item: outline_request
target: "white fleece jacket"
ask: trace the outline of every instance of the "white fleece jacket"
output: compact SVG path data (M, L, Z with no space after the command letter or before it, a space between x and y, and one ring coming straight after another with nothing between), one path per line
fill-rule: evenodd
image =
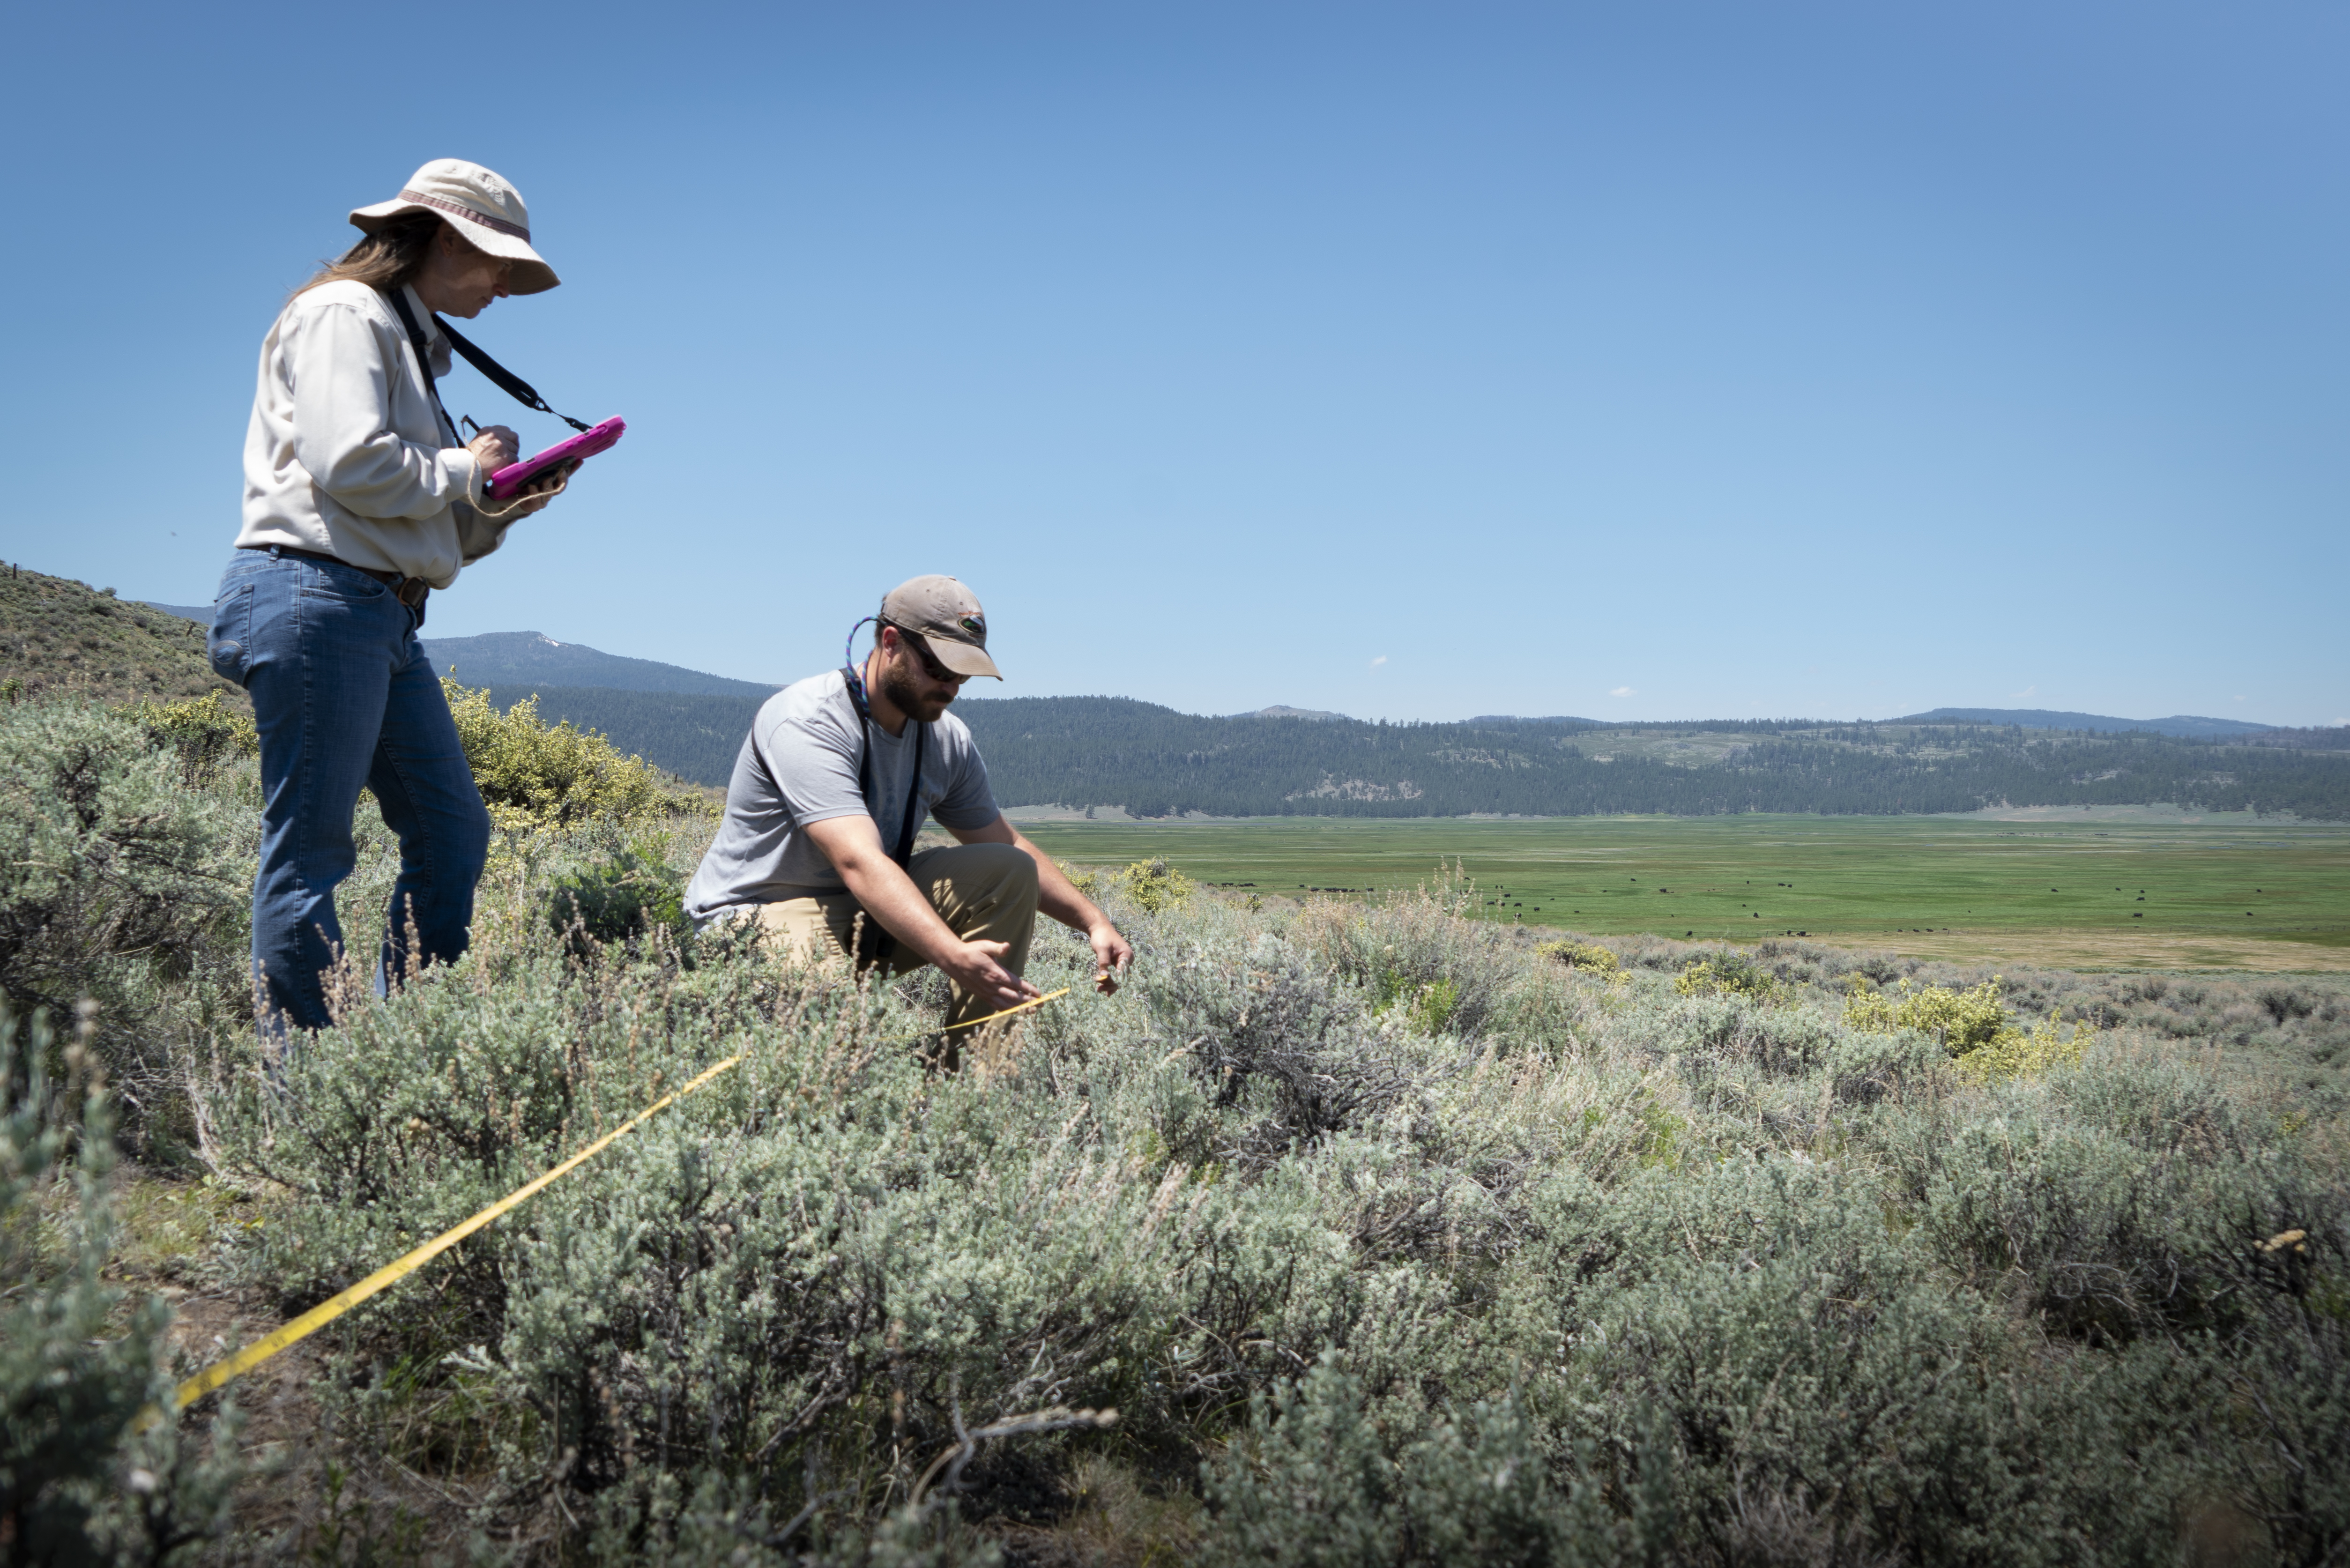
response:
M421 367L390 302L365 284L341 280L307 291L288 303L262 345L256 393L244 456L244 491L239 547L286 545L448 587L463 566L500 547L505 528L480 518L474 508L485 479L473 455L440 423ZM451 349L411 289L407 301L429 336L428 350L437 373L448 371Z

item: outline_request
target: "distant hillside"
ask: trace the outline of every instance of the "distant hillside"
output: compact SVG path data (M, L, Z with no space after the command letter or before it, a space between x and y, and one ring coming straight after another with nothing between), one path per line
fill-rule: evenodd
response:
M1936 724L1952 723L2012 725L2023 728L2115 732L2143 731L2191 739L2224 739L2271 730L2274 726L2227 719L2185 715L2140 720L2058 711L1939 708L1927 712L1883 722L1895 724L1918 723Z
M582 645L560 643L536 631L422 639L427 652L441 673L452 673L471 686L539 683L578 688L764 698L778 688L772 685L730 679L656 661L610 655Z
M50 576L14 566L0 568L0 687L11 683L21 695L82 695L115 702L137 698L176 699L223 688L243 701L243 692L213 674L205 656L205 628L71 579Z
M584 645L561 643L541 633L526 631L421 639L436 669L443 674L455 673L472 686L544 685L619 691L764 698L778 688L710 674L665 663L608 654ZM209 626L211 607L176 606L147 601L146 607Z

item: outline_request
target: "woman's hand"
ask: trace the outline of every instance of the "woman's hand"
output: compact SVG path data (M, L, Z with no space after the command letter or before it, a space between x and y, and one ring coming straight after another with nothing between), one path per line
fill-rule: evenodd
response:
M466 448L474 457L485 482L499 470L515 462L519 455L518 436L510 427L494 425L481 430Z
M577 466L577 462L568 462L548 471L516 493L519 504L509 513L503 514L506 518L517 518L532 514L545 508L551 500L567 487L568 478Z

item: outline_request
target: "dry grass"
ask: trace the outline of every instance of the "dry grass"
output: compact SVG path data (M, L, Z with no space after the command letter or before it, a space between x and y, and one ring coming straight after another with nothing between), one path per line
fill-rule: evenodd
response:
M1911 933L1812 931L1812 939L1822 943L1889 950L1903 956L1958 962L2025 964L2052 969L2247 971L2269 973L2350 971L2350 948L2287 940L2220 934L2168 935L2088 929L2055 929L2040 930L1967 929Z

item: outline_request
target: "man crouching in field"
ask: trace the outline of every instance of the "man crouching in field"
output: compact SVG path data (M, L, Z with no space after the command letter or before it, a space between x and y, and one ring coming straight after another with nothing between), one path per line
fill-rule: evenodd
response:
M1109 992L1132 957L1132 948L1045 854L1006 822L993 801L984 765L965 724L946 711L967 679L1001 676L985 649L986 624L979 601L953 577L925 575L901 585L883 599L873 649L863 662L789 685L759 709L733 773L723 825L687 891L686 908L699 927L721 919L752 919L805 955L899 973L934 963L952 983L948 1026L1013 1006L1039 993L1022 976L1038 909L1086 935L1096 955L1097 989ZM932 815L961 843L912 853L923 815ZM952 1035L943 1063L954 1066Z

